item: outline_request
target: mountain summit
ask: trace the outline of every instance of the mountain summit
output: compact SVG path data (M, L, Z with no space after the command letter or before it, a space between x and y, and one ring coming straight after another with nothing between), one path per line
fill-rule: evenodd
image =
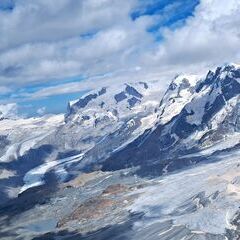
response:
M170 85L161 102L159 112L159 120L156 128L144 137L141 136L124 149L113 155L104 166L105 169L119 169L125 166L138 165L144 165L143 170L146 165L159 164L159 173L167 166L172 169L190 164L191 160L183 162L180 160L175 163L176 159L191 154L191 156L206 155L229 148L233 148L239 144L240 138L239 128L240 72L240 67L233 64L217 68L215 72L210 71L205 78L201 79L186 76L174 79Z

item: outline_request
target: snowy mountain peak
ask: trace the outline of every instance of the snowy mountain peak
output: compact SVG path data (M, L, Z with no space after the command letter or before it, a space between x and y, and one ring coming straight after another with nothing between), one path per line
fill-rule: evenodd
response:
M235 132L237 128L235 127L240 123L237 119L239 110L240 76L240 69L234 65L225 65L216 69L215 72L209 71L205 79L197 82L195 87L190 88L188 92L192 92L187 96L190 100L184 102L180 112L178 109L178 115L174 114L176 118L172 123L170 133L167 138L170 138L173 143L184 139L185 144L189 146L200 145L198 141L200 141L202 146L210 146L223 139L230 139L232 135L230 133ZM179 107L180 109L180 103L173 107L174 103L169 106L168 115L177 110L174 108ZM233 128L230 126L236 126Z
M216 71L209 71L205 78L199 77L194 78L195 81L191 84L187 77L178 77L173 80L162 99L158 113L159 113L158 122L149 134L140 137L132 144L125 149L113 155L104 165L105 169L110 169L124 167L134 165L141 166L142 171L153 163L155 164L165 172L194 163L193 157L197 157L207 155L227 149L236 148L240 142L240 120L239 116L240 110L240 97L239 68L231 66L218 67ZM225 76L221 75L226 72ZM112 164L111 168L108 166Z
M240 64L231 62L229 63L227 63L220 67L220 68L225 69L239 69L240 68Z
M218 70L217 68L216 73L217 74L219 70L220 78L221 79L223 79L227 77L231 78L235 80L238 80L239 82L240 76L240 65L236 64L233 64L233 63L222 67Z
M146 130L154 127L157 120L158 113L155 111L159 105L162 94L161 88L157 87L159 83L154 81L146 83L142 82L115 85L102 88L91 92L81 97L80 99L69 104L68 112L65 116L65 123L44 142L52 142L52 139L57 139L54 144L55 149L59 149L59 151L77 151L85 154L80 165L85 167L86 163L98 162L110 155L109 154L122 148L132 142L136 138L145 132Z
M183 84L184 85L188 84L190 86L195 86L197 81L199 80L199 76L197 75L193 75L181 74L179 75L178 75L173 79L172 84L181 85Z
M193 97L194 87L196 84L200 79L200 77L196 75L177 75L179 76L175 77L169 86L160 104L160 124L164 124L168 122L175 116L180 113L182 109L186 104L186 103L191 101L192 97Z
M78 100L70 102L68 106L68 112L66 115L66 122L72 121L72 122L76 121L79 122L88 121L93 118L96 120L101 115L106 121L106 116L114 121L119 118L124 118L128 115L138 112L138 106L144 101L145 97L149 95L152 91L156 91L149 84L142 82L137 83L127 84L122 84L111 86L100 88L102 89L92 91L83 96Z

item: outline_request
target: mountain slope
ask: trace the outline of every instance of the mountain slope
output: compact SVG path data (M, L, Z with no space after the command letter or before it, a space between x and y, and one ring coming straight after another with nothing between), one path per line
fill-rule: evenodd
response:
M204 79L197 81L194 87L187 83L185 80L179 86L173 82L166 93L161 103L160 109L163 109L159 117L158 126L149 134L147 138L139 138L124 149L115 154L104 163L103 169L108 170L115 169L119 169L134 165L140 165L144 166L154 164L160 164L158 172L167 171L170 163L174 165L173 169L176 169L176 165L186 165L191 164L192 159L187 160L183 160L187 155L192 156L201 156L238 145L240 140L239 125L239 118L240 68L235 65L229 65L218 68L214 73L210 71ZM174 98L170 97L173 91L178 92L176 89L183 89L182 84L186 87L188 94L181 96L181 91L178 97ZM179 96L179 101L183 105L177 103L178 109L172 112L172 109ZM177 162L178 157L182 159Z
M20 194L30 188L44 184L46 175L50 172L57 176L59 181L65 181L75 175L72 166L81 161L84 166L86 158L90 162L97 163L100 159L104 159L114 151L123 147L143 133L147 128L151 128L157 120L157 112L154 110L158 107L161 97L161 92L157 86L159 82L147 83L140 82L133 84L123 84L112 87L106 87L89 93L77 100L69 103L68 110L63 121L62 115L60 121L57 116L50 119L31 119L3 120L2 139L1 144L3 145L0 166L2 170L2 181L4 186L2 191L11 186L15 197L18 190ZM38 156L38 160L32 160ZM5 129L4 125L9 126ZM16 173L18 173L18 177L16 178Z
M29 170L41 164L46 159L48 154L51 152L51 148L50 144L46 145L41 144L42 140L48 135L55 131L57 127L64 123L64 115L51 115L38 118L32 118L24 119L20 118L10 119L11 118L0 120L0 192L0 202L7 200L9 198L17 197L23 183L23 177Z

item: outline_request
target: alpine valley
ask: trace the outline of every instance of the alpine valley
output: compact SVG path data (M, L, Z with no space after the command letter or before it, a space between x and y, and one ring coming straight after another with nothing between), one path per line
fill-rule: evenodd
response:
M0 114L0 239L13 240L50 239L109 240L210 240L240 239L240 77L240 65L228 64L208 72L205 76L191 75L178 75L171 83L165 93L162 93L159 81L118 84L97 89L68 104L68 109L65 115L47 115L36 118L12 118Z

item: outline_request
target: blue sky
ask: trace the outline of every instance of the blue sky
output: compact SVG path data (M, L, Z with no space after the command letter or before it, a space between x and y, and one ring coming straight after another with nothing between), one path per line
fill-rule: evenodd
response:
M118 82L144 81L159 79L162 83L163 89L175 74L182 72L196 72L230 61L239 61L239 55L238 51L240 31L237 26L240 22L240 3L236 0L225 1L221 0L96 0L0 0L0 7L0 104L16 103L20 114L31 116L48 113L56 113L65 112L68 101L78 98L89 90Z

